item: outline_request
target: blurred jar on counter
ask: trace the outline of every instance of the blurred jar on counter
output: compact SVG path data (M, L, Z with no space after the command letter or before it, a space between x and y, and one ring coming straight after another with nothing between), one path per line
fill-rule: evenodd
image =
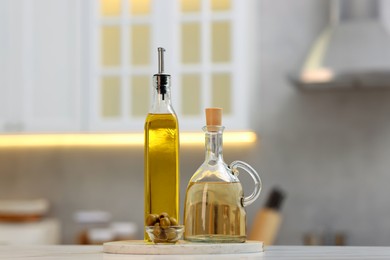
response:
M131 240L136 239L136 235L138 230L136 224L132 222L111 222L112 216L109 212L101 211L79 211L74 214L74 218L78 225L79 231L76 239L78 244L86 245L91 244L96 245L100 245L105 242L123 240Z
M330 246L343 246L347 245L347 237L346 233L342 232L332 232L328 231L319 233L320 232L309 232L304 234L303 239L303 244L306 245L323 246L321 245Z
M110 224L110 228L113 234L114 238L114 240L132 240L136 239L136 237L138 229L136 224L132 222L114 222Z
M92 245L101 245L106 242L113 241L114 239L114 235L111 229L109 228L94 228L87 231L86 238L87 244Z
M99 211L95 210L93 211L78 211L74 213L74 219L77 224L79 230L76 239L76 243L83 245L91 244L90 237L92 236L94 240L98 240L105 236L108 240L108 236L103 230L108 228L112 217L110 213L105 211ZM93 232L91 230L99 230Z

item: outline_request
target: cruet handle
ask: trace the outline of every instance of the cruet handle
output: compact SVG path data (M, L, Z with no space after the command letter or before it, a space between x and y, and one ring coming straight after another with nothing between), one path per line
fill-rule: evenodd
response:
M233 161L229 166L232 171L233 175L238 175L238 171L237 168L240 168L246 171L251 176L255 183L255 187L254 190L251 195L242 199L242 204L244 207L249 205L253 203L259 196L262 188L262 182L257 172L248 164L242 161Z

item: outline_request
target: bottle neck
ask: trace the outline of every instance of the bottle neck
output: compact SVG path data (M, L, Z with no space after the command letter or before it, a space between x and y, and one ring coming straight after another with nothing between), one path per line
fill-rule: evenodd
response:
M224 127L209 127L205 126L203 129L205 133L205 147L206 149L205 160L209 162L212 161L218 161L223 162L223 131Z
M153 78L153 90L152 105L150 111L150 113L174 113L171 103L170 79L170 75L160 74L156 74Z
M170 91L168 91L164 94L161 94L156 91L154 91L152 99L152 109L153 107L158 108L162 108L166 107L171 106L171 98Z

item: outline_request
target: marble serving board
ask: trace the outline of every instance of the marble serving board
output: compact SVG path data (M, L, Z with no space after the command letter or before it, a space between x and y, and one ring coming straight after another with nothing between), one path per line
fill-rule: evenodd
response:
M128 240L124 241L107 242L103 244L103 250L105 253L122 254L151 255L186 255L221 254L239 254L246 253L246 254L263 252L263 242L257 241L247 241L244 243L193 243L181 240L174 244L155 244L150 242L146 242L142 240Z

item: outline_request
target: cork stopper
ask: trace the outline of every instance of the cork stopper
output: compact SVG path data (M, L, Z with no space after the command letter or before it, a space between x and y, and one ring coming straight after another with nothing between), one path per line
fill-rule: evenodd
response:
M222 126L222 108L207 108L205 109L206 115L206 125L209 126Z

